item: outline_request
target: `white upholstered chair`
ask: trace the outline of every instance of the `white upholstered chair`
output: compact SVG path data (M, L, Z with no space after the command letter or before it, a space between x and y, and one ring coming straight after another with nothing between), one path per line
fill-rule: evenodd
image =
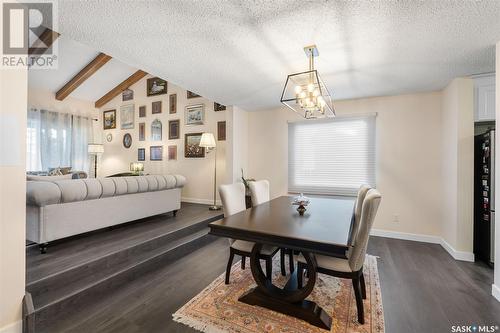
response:
M369 185L361 185L359 189L358 190L357 197L354 205L353 212L353 219L351 235L353 242L355 241L356 237L359 227L360 218L362 209L362 205L364 201L365 197L367 193L371 188Z
M224 185L219 185L219 192L223 205L225 217L238 213L246 209L245 200L245 186L241 183L234 183L236 184ZM235 255L239 255L242 257L241 264L242 269L245 269L246 257L250 257L254 243L246 241L240 240L229 239L230 247L230 254L226 271L225 283L229 284L230 273L233 260ZM266 245L264 245L261 251L260 259L265 260L266 264L266 275L270 280L272 276L272 259L277 252L279 248Z
M252 181L248 182L251 194L252 206L256 206L262 203L267 202L270 200L270 186L269 181L265 180L261 180L257 181Z
M257 181L250 181L249 185L251 196L252 206L256 206L269 201L270 199L270 184L268 180L261 180ZM285 257L287 253L289 256L289 267L291 274L294 269L294 260L292 251L288 249L280 248L280 265L281 273L284 277L286 275L285 264Z
M321 273L337 277L351 279L355 295L358 315L358 321L364 325L364 319L363 298L366 298L366 289L364 281L363 268L370 233L381 199L381 194L375 189L369 189L363 201L359 220L358 231L355 237L352 247L348 250L346 259L322 255L315 255L317 263L317 271ZM298 270L297 274L299 287L301 289L304 270L307 268L305 258L300 254L297 259L298 263Z

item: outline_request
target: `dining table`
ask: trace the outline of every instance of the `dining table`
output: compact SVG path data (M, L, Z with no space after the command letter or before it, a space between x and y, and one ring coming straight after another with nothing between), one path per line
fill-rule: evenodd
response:
M252 274L257 286L249 290L239 297L239 301L247 304L260 306L287 315L302 319L315 326L325 329L331 329L332 317L314 301L306 299L313 291L318 275L315 254L319 254L345 258L352 241L353 215L353 210L355 199L350 197L311 197L302 216L293 204L294 196L281 196L209 224L210 234L222 237L254 242L250 258L250 265ZM269 245L289 250L303 255L307 264L307 282L299 289L296 270L291 273L284 287L277 286L263 272L259 258L263 245Z

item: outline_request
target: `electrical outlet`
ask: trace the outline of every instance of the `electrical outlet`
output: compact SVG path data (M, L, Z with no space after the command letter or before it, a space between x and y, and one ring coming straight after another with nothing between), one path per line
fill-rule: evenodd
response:
M395 223L399 223L399 215L397 214L393 214L393 222Z

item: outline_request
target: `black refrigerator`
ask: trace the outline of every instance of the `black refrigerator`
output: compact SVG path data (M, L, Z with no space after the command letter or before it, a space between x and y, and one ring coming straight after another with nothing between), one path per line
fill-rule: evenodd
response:
M490 128L486 133L475 136L474 163L474 249L475 259L482 261L493 267L494 259L495 213L495 130Z

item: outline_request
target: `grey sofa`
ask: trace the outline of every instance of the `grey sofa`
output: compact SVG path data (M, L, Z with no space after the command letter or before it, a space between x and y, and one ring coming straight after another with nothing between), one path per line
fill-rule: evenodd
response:
M186 178L179 175L151 175L147 176L88 179L70 179L51 181L27 181L27 240L40 244L41 251L45 253L47 243L59 239L107 227L167 212L175 212L180 208L181 194L181 188L186 184Z

